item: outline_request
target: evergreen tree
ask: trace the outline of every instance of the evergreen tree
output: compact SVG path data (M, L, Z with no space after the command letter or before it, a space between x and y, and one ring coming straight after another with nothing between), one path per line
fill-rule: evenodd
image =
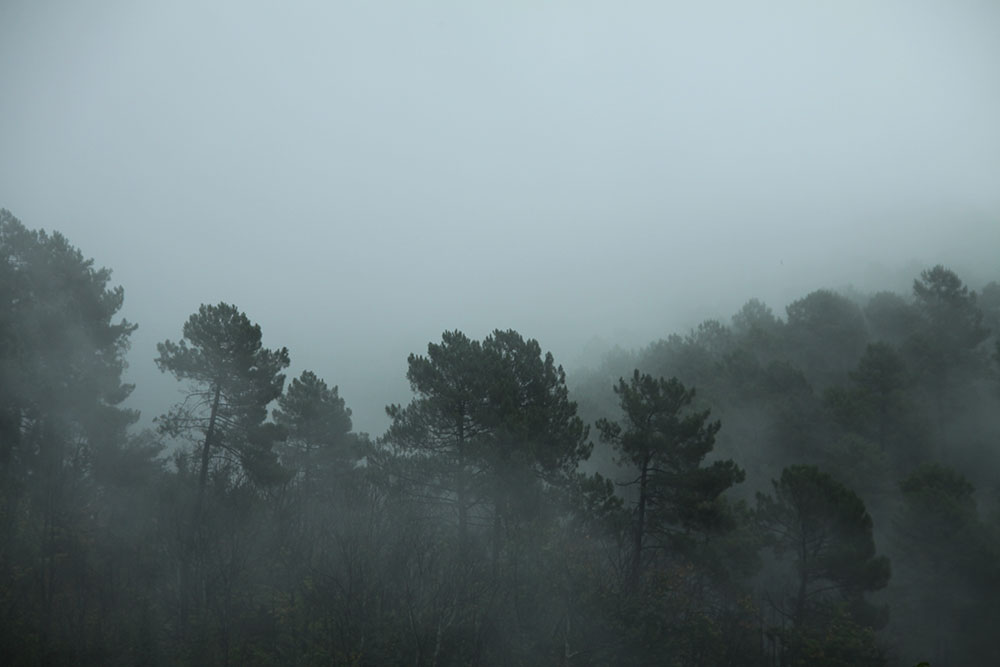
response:
M824 387L839 383L850 368L854 367L864 350L867 340L867 333L863 313L857 305L845 297L829 290L817 290L787 306L786 342L789 356L800 366L815 386Z
M351 433L352 426L351 411L339 395L338 387L330 387L313 372L306 370L297 378L293 379L286 391L278 400L278 407L273 413L275 423L284 428L287 435L283 448L287 465L302 474L307 483L316 468L321 472L342 466L358 452L352 447L356 442Z
M978 306L976 293L969 290L954 272L938 264L933 268L922 272L920 278L914 281L913 290L921 320L919 326L909 342L909 350L937 392L947 391L946 383L957 373L975 369L980 366L979 347L989 336L990 332L983 324L983 313Z
M590 454L586 428L576 414L576 404L569 401L563 369L555 365L551 354L542 355L538 341L526 340L515 331L496 331L480 343L457 331L444 333L440 344L429 343L427 356L409 355L407 376L417 397L407 406L389 405L386 411L393 421L382 442L409 454L433 478L432 491L441 501L457 507L460 541L467 544L470 508L492 504L494 553L499 547L498 525L511 510L512 486L518 486L518 500L538 499L539 480L551 485L569 481L578 463Z
M899 346L911 336L920 323L920 315L915 305L903 297L893 292L881 291L873 295L863 309L870 336L873 340Z
M839 424L849 432L868 439L882 452L890 451L899 461L909 463L922 454L922 439L912 407L912 401L908 395L908 389L911 383L908 370L902 357L890 344L879 342L869 344L856 369L848 373L849 381L846 387L834 387L826 392L825 398Z
M894 519L892 536L899 553L894 559L902 578L894 596L898 603L893 615L901 618L894 626L918 630L909 636L900 638L901 649L911 656L929 658L932 664L995 664L1000 657L995 638L996 623L1000 615L1000 605L995 594L1000 577L997 555L999 544L979 516L974 487L964 475L946 466L934 463L923 463L898 484L903 500Z
M587 439L588 429L576 414L576 404L569 400L563 369L555 364L552 353L543 355L538 341L524 338L517 332L496 330L482 342L482 351L488 369L488 407L480 414L488 430L481 438L481 452L492 487L493 532L491 538L493 572L499 567L501 549L505 541L505 524L508 529L539 516L545 493L553 488L567 489L580 462L589 458L591 446Z
M97 596L111 594L106 581L90 577L93 536L100 528L94 522L107 506L95 492L94 464L115 456L125 443L126 429L139 415L120 406L134 387L121 381L130 337L136 326L115 318L124 301L122 287L109 288L110 270L98 269L60 234L29 230L6 209L0 211L0 583L0 654L14 664L81 663L89 647L103 649L108 641L96 610Z
M576 414L576 404L570 400L563 368L556 365L551 353L542 354L540 344L534 339L525 339L517 332L496 330L482 342L482 351L491 369L488 378L489 408L483 412L484 421L491 424L492 440L490 447L496 460L510 462L516 459L533 473L551 483L558 484L568 480L581 461L589 458L591 446L587 439L588 429Z
M217 306L203 305L183 326L183 339L177 343L166 341L157 345L159 356L155 361L162 372L170 372L179 380L191 380L191 390L185 401L161 418L161 429L172 436L187 435L200 440L199 499L204 495L212 457L224 452L232 456L244 472L256 483L264 485L283 479L284 473L278 465L272 445L281 438L280 429L266 422L267 406L281 395L285 376L279 372L290 364L287 349L269 350L261 345L261 330L233 305L221 303Z
M488 430L481 416L487 407L488 396L481 344L458 331L445 331L440 344L429 343L427 356L409 354L407 377L416 396L408 406L387 405L386 412L393 422L380 442L409 458L402 461L423 470L423 476L429 483L428 492L434 501L452 505L457 512L460 549L464 551L468 544L469 510L479 502L479 494L472 481L483 472L478 450L479 438Z
M980 290L977 300L977 304L983 314L983 318L982 325L989 329L992 335L996 338L1000 333L1000 282L995 281L991 281Z
M676 378L658 380L635 371L629 383L621 379L615 388L625 418L621 424L602 419L595 424L604 441L613 445L620 455L620 463L629 465L637 475L629 484L638 486L633 527L630 587L637 588L641 579L645 550L679 545L676 540L683 533L707 528L719 519L719 497L726 490L743 479L743 473L732 460L715 462L707 467L702 467L703 460L712 449L720 422L708 422L710 411L689 411L696 391L684 387Z
M884 623L883 613L865 603L864 594L885 588L890 576L889 560L883 556L876 556L872 521L862 500L853 492L814 466L794 465L784 469L779 480L773 481L774 497L757 493L758 521L778 557L790 554L794 564L795 584L789 597L789 607L784 611L798 628L829 621L831 602L845 605L855 622L874 627Z

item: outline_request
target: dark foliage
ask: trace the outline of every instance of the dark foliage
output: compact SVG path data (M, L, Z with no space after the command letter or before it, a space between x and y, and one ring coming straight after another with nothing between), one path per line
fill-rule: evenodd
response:
M715 319L632 352L617 349L569 389L566 373L538 343L512 330L497 330L479 342L453 330L407 360L413 400L386 408L393 425L377 441L352 431L351 411L335 386L307 370L285 387L288 350L263 348L260 328L233 304L204 305L184 324L182 340L160 344L157 365L186 384L189 399L161 418L159 432L131 432L136 415L120 406L133 388L121 381L132 324L116 318L124 293L61 235L28 230L7 211L0 211L0 648L5 664L488 665L828 665L999 664L994 631L1000 621L1000 533L997 474L1000 287L990 282L978 295L944 266L921 273L910 296L879 292L866 301L819 289L788 306L786 322L759 300L750 300L727 324ZM602 441L593 448L587 424L595 424Z

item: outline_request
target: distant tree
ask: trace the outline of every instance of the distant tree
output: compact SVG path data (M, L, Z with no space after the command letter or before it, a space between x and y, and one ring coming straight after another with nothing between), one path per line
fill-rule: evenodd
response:
M5 208L0 211L0 381L0 460L9 463L40 464L51 455L50 464L61 464L70 444L81 437L85 446L106 438L123 438L125 427L137 419L137 413L118 407L135 387L122 381L129 338L136 326L124 320L113 322L125 299L122 287L109 288L110 270L93 268L93 260L88 260L60 234L29 230ZM58 442L28 444L24 438L56 438Z
M874 343L867 346L865 353L859 361L857 368L849 373L849 379L863 392L873 399L878 414L886 414L892 406L895 395L905 384L906 368L902 359L892 346L884 343Z
M995 638L996 622L1000 614L996 593L1000 575L996 538L980 520L973 485L958 471L938 463L923 463L899 483L902 502L895 516L891 536L899 554L894 559L902 578L896 597L900 625L918 630L906 647L915 656L929 657L932 664L995 664L1000 657Z
M907 407L905 392L908 382L906 365L901 355L889 344L881 342L868 345L855 370L849 372L849 382L847 387L831 388L826 395L827 402L831 405L840 422L854 432L870 438L882 449L886 449L891 439L900 434Z
M1000 339L999 337L995 344L995 348L994 352L992 356L993 361L1000 367Z
M737 340L732 331L718 320L710 319L704 321L686 335L671 334L664 339L653 342L642 352L638 361L639 365L649 369L655 375L674 377L690 385L714 388L718 375L718 369L726 356L732 352Z
M992 281L984 286L978 295L977 304L983 313L983 320L982 324L989 329L994 336L1000 335L1000 282Z
M686 337L691 343L700 346L715 359L719 359L732 350L734 342L731 329L723 324L718 320L710 319L704 321Z
M758 299L751 299L743 305L739 311L732 316L732 330L738 345L759 362L765 363L774 359L779 350L779 344L783 326L783 322L776 317L771 308Z
M877 556L873 536L873 524L862 500L853 492L814 466L794 465L784 469L779 480L773 482L774 496L757 494L757 510L759 524L777 556L791 554L795 569L795 585L789 599L790 607L785 612L797 628L828 622L831 605L845 605L855 622L877 628L885 619L863 599L866 593L884 588L890 579L890 562L883 556Z
M975 488L962 474L946 466L925 462L899 484L905 504L896 525L902 537L911 542L907 545L925 559L932 560L935 570L960 564L961 549L957 548L961 542L969 539L972 527L979 520L974 496Z
M576 404L569 399L564 369L556 364L551 353L543 354L539 343L533 339L526 339L514 330L496 330L482 342L482 351L490 367L488 388L489 409L484 412L484 421L492 426L492 447L494 455L508 461L517 458L536 475L551 483L562 483L572 475L580 462L590 456L591 446L587 439L589 430L576 415Z
M931 269L923 271L920 276L912 285L918 309L926 322L934 328L936 334L951 343L953 347L973 347L987 337L989 332L982 326L983 314L977 304L976 293L968 289L954 272L938 264Z
M984 315L984 325L989 327L994 339L990 359L995 365L1000 365L1000 282L992 281L982 289L978 303ZM994 366L993 371L995 379L1000 380L1000 373Z
M517 482L526 484L536 492L523 488L518 498L537 497L537 482L553 484L569 480L576 467L590 452L586 428L576 414L576 404L569 401L563 369L555 365L551 354L542 355L538 341L526 340L515 331L496 331L480 343L457 331L444 333L440 344L429 343L427 356L409 355L407 376L416 395L408 406L390 405L386 411L393 421L382 442L423 459L438 479L441 501L453 503L458 511L460 542L467 544L468 510L487 501L493 505L495 548L498 543L496 524L512 510L508 503L515 497L502 490Z
M82 663L88 646L103 646L106 636L93 610L96 596L113 594L106 581L96 581L89 576L95 557L92 548L97 514L106 507L93 492L100 463L125 445L127 427L137 419L137 413L120 407L134 387L121 381L130 337L136 326L115 318L125 298L121 287L109 287L111 271L97 268L61 234L28 229L4 208L0 212L0 654L11 664Z
M868 328L872 339L900 346L914 331L920 323L920 315L915 305L893 292L882 291L873 295L863 309Z
M435 465L433 475L439 479L431 483L431 492L439 502L452 504L457 511L459 539L462 550L468 546L468 512L478 501L477 486L473 486L473 479L482 473L477 441L488 429L481 416L487 408L486 372L481 343L472 340L459 331L445 331L440 344L429 343L426 356L409 354L407 377L416 396L407 406L388 405L386 411L392 422L381 442L397 450L424 467L428 461Z
M967 437L964 421L977 418L976 414L987 408L985 400L990 377L988 340L990 331L983 325L983 314L978 305L976 294L968 289L955 273L939 265L922 273L919 279L914 281L915 305L920 317L918 324L901 349L914 377L914 388L923 403L922 407L931 425L936 458L965 466L963 453L954 445Z
M386 409L393 421L375 458L375 467L383 472L393 492L400 491L416 521L450 529L452 524L441 511L458 513L457 547L445 552L449 564L445 582L423 582L414 588L438 587L467 601L451 609L444 620L436 611L439 638L448 626L461 625L467 634L457 649L464 662L512 663L538 661L528 657L538 642L551 642L551 635L537 631L533 616L545 618L550 608L565 608L564 595L550 601L541 572L561 572L556 552L539 551L539 544L551 537L552 524L563 500L576 490L576 466L590 453L587 431L568 396L564 372L537 343L513 331L495 331L483 341L473 341L460 332L444 332L441 343L429 343L427 355L410 355L408 375L416 397L405 407L391 405ZM454 544L444 532L445 547ZM480 567L489 562L488 576Z
M707 467L702 467L703 460L712 449L720 422L708 422L710 411L690 412L695 393L676 379L655 379L636 370L629 382L621 379L615 388L624 414L622 424L602 419L596 425L604 441L612 444L621 456L621 463L629 465L637 474L631 484L638 486L633 528L630 588L638 588L643 568L643 552L651 547L651 535L661 538L660 547L674 534L703 529L718 520L720 507L717 501L723 492L743 479L743 473L732 460L718 461Z
M278 398L278 407L273 413L275 423L284 428L288 438L284 446L290 466L301 472L307 481L316 467L324 468L345 464L356 452L350 451L357 441L351 436L352 423L350 409L346 407L344 399L339 396L338 387L331 388L313 372L305 370L300 377L292 380L285 393Z
M780 360L761 365L749 354L737 352L728 356L721 367L720 382L725 388L726 408L733 416L727 423L728 436L723 432L722 437L739 452L740 462L749 466L755 457L764 468L764 474L773 475L779 471L772 468L776 460L787 460L791 455L798 459L815 460L827 442L826 425L823 421L823 407L805 374L791 362ZM742 436L734 442L733 435L742 431Z
M913 288L917 308L921 318L921 324L910 341L909 349L931 381L940 389L955 372L961 372L980 365L977 349L990 335L989 329L983 325L983 313L978 306L976 293L968 289L955 273L938 264L933 268L922 272L920 278L914 281Z
M732 318L732 325L734 332L741 336L747 336L756 330L765 333L770 333L777 329L781 323L775 316L771 308L758 299L754 298L746 302Z
M814 385L827 386L838 383L855 364L865 349L867 334L864 318L860 308L848 298L828 290L817 290L787 306L787 323L785 330L790 356L811 380Z
M290 364L287 349L269 350L261 345L261 330L233 305L221 303L217 306L203 305L183 326L183 339L178 343L168 341L158 344L159 357L155 360L161 371L172 373L177 379L191 381L191 387L186 400L161 418L161 429L168 434L193 436L200 441L199 498L203 497L213 454L224 452L232 455L246 473L257 483L265 485L281 479L285 475L278 465L272 445L281 438L280 428L266 422L268 405L282 394L285 376L279 372Z

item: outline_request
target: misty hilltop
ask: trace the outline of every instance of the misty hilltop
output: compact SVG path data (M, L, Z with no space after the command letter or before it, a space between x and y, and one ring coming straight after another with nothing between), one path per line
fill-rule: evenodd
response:
M942 7L896 0L815 7L779 0L758 8L741 3L557 2L414 6L399 2L274 5L257 1L90 7L60 2L58 12L14 0L0 5L0 147L0 202L33 227L60 230L106 265L130 292L122 313L142 326L133 334L132 405L150 416L175 400L173 387L146 362L200 303L230 302L251 311L274 342L297 349L294 373L310 367L334 377L359 403L355 416L362 429L377 432L387 427L380 405L407 397L396 360L449 328L480 338L499 326L532 333L570 364L594 335L631 348L730 312L755 297L778 309L816 288L906 291L915 274L940 262L976 286L992 280L1000 238L1000 125L1000 5L964 0Z
M997 472L1000 467L1000 281L973 290L943 264L920 271L909 293L815 290L789 303L783 317L755 298L733 314L628 350L617 345L571 376L536 339L498 328L479 339L453 329L397 362L412 392L405 401L383 406L389 426L376 436L354 430L352 398L312 370L287 378L295 348L265 346L262 328L234 303L203 304L157 347L156 368L177 383L178 399L145 429L126 401L136 387L123 379L135 324L120 317L126 292L61 234L30 230L4 209L0 213L0 341L0 460L4 613L0 641L6 654L26 663L455 664L646 664L664 659L683 665L909 665L921 659L991 662L997 597L989 593L1000 558Z
M0 652L10 664L677 665L1000 665L994 630L1000 622L1000 454L1000 3L979 0L804 3L537 2L412 4L400 2L37 3L0 2Z

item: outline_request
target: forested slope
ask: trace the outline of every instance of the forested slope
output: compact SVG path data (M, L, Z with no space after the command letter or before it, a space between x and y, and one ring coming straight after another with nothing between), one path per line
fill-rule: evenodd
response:
M499 329L479 341L452 330L399 364L414 390L411 402L386 408L393 425L376 439L353 431L348 403L336 387L308 370L289 382L284 373L295 350L265 348L259 327L234 304L205 304L158 347L155 363L186 392L151 431L135 432L136 414L121 407L132 388L122 381L132 324L117 318L125 293L59 234L31 231L6 211L0 212L0 652L6 664L827 665L1000 664L994 630L1000 622L1000 451L1000 283L972 290L950 269L936 265L915 277L912 293L850 297L819 289L791 303L782 317L755 299L731 316L605 359L597 368L569 377L542 345L516 331Z

